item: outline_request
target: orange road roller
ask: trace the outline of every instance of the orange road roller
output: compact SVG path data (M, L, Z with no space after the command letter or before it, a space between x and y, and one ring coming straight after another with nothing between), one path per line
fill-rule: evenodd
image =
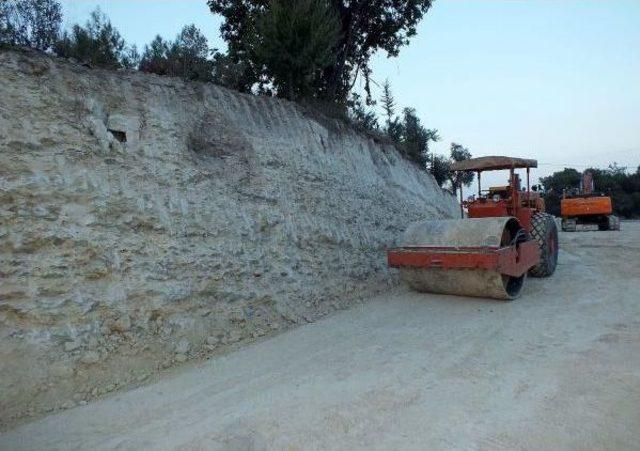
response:
M544 202L539 193L530 189L530 169L537 167L537 160L496 156L488 156L457 162L451 166L453 171L474 171L478 176L478 192L467 201L463 201L460 189L461 219L439 220L426 220L409 226L401 241L400 246L387 251L388 266L400 269L401 277L416 291L511 300L519 296L528 273L534 277L547 277L552 275L556 268L558 256L558 232L554 217L545 212ZM509 170L509 185L482 190L481 176L484 171ZM526 169L526 190L522 187L517 169ZM464 218L464 208L468 210Z

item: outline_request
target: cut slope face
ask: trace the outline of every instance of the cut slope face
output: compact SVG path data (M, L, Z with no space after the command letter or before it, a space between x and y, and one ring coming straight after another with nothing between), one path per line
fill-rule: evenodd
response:
M316 121L291 102L239 94L219 87L142 74L91 70L35 53L0 52L0 223L0 395L2 420L75 404L133 381L142 380L152 371L238 341L265 335L299 322L308 321L360 296L382 289L390 280L383 249L394 242L409 222L429 217L451 217L457 213L455 198L441 191L431 176L402 159L392 147L384 147L337 124Z

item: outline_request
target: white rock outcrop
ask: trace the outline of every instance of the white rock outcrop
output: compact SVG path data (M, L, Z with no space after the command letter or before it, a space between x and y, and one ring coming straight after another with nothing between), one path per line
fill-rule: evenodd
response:
M396 151L331 120L320 120L291 102L239 94L216 86L136 73L93 70L32 52L0 52L0 375L1 421L77 403L135 381L178 360L196 357L215 348L272 333L297 323L306 322L387 286L393 279L386 267L385 247L393 244L409 222L427 217L449 217L457 214L455 198L441 191L431 176L399 157Z

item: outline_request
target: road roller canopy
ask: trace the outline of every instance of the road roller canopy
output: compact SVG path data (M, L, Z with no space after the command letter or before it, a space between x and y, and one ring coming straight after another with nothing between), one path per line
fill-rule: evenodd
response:
M537 168L537 160L499 156L486 156L455 162L451 166L451 170L462 171L478 171L499 170L515 168Z

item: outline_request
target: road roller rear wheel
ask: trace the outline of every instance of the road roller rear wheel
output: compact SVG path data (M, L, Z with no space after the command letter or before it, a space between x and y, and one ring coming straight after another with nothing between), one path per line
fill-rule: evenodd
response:
M529 274L534 277L547 277L552 275L556 269L558 256L558 234L556 222L552 215L545 213L537 213L532 218L531 222L532 226L531 231L531 235L538 243L541 251L540 262L535 266L530 269Z

